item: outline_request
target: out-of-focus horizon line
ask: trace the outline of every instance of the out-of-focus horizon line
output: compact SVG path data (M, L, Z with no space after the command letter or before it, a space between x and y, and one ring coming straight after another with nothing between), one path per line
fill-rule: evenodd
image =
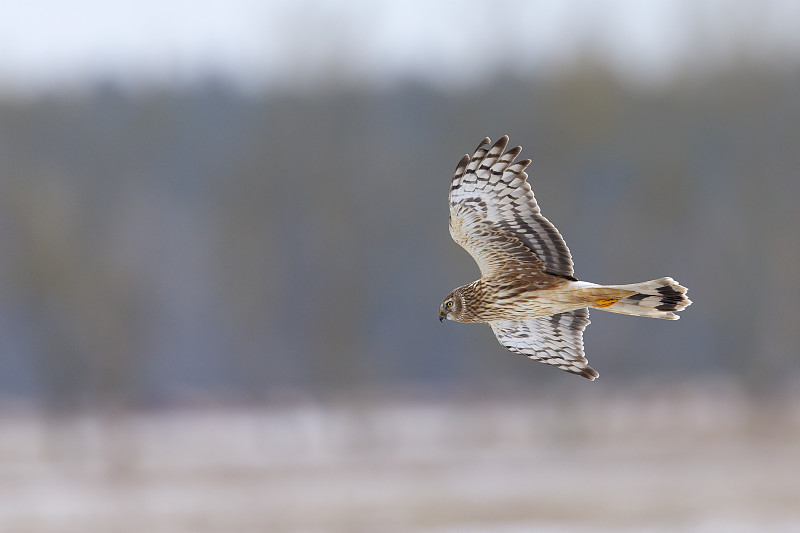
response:
M525 78L547 76L589 59L605 66L623 81L648 85L659 84L679 74L721 69L744 60L788 71L800 65L800 36L792 26L800 17L800 3L784 0L723 4L714 0L659 0L643 3L634 0L499 2L489 11L480 3L390 1L366 10L364 2L261 2L237 0L223 4L145 1L109 4L95 0L78 0L67 5L46 0L9 5L0 27L0 96L21 96L90 89L108 81L132 90L189 86L206 79L218 79L246 92L316 89L341 86L382 88L411 79L445 89L469 88L505 74Z

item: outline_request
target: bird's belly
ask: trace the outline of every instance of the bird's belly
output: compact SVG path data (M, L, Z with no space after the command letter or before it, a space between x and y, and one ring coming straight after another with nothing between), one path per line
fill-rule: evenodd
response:
M576 294L571 291L547 289L537 289L508 295L500 294L494 306L489 306L486 310L492 319L486 321L501 320L522 320L539 317L550 316L556 314L586 307L586 303Z

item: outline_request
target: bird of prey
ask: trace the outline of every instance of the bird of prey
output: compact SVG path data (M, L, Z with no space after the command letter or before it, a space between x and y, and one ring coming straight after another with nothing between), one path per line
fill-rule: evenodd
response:
M471 157L466 154L458 163L450 185L449 201L450 207L449 226L451 237L473 257L481 271L481 278L453 290L440 305L439 318L466 323L488 323L500 344L511 351L591 380L598 378L598 372L589 366L583 350L583 331L589 323L588 308L625 314L674 320L680 318L676 313L692 303L686 296L687 289L668 277L626 285L600 285L578 280L574 275L571 255L560 233L541 213L527 180L526 170L531 160L514 161L522 150L519 146L505 151L509 137L504 136L492 145L489 138L484 139Z

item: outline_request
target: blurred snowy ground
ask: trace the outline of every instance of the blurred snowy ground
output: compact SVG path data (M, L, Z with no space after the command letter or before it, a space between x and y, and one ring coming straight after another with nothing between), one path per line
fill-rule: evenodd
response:
M611 398L538 396L467 401L432 399L333 402L325 405L306 401L264 408L205 408L115 416L104 414L51 418L33 413L6 411L0 418L0 532L304 532L498 533L619 531L772 532L800 531L800 397L757 401L731 388L706 386L626 392Z

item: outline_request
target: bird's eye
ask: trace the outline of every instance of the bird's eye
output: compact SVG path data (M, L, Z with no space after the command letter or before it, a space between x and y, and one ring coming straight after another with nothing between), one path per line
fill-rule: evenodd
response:
M451 308L453 305L453 301L449 301L446 303L446 307L448 308Z

